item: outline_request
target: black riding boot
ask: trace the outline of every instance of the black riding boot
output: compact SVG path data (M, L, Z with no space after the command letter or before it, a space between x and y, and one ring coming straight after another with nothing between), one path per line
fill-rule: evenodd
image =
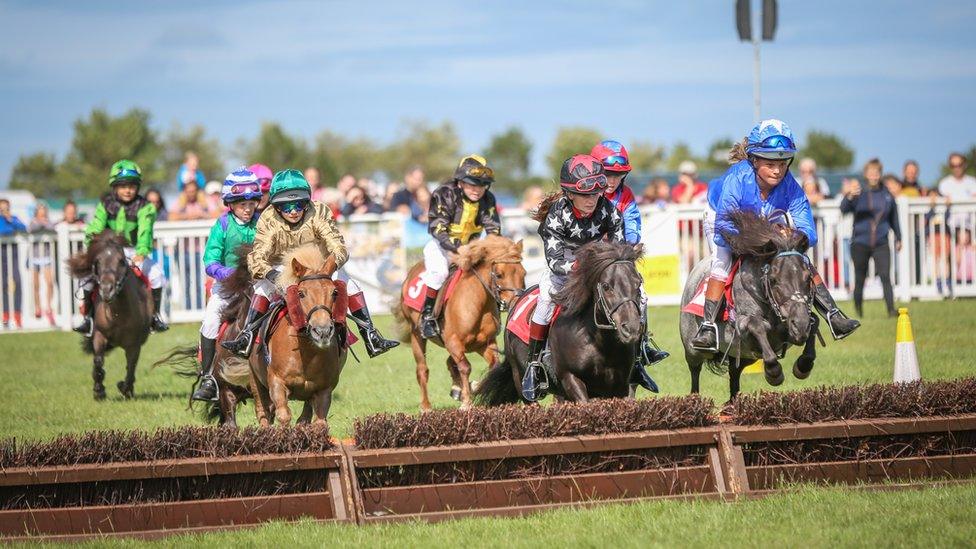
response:
M213 373L213 364L216 351L216 340L201 336L200 340L201 358L201 371L199 377L199 383L191 398L192 400L203 401L213 401L217 400L217 383Z
M168 325L162 320L161 316L162 288L151 289L154 303L154 315L151 322L151 330L155 332L163 332L169 329Z
M851 334L860 326L860 322L854 319L851 319L839 309L825 285L822 282L814 285L814 303L815 307L820 314L827 322L832 335L835 340L843 339Z
M718 301L706 299L704 302L704 307L703 320L695 336L690 342L692 347L697 350L714 353L718 352L718 337L717 316L720 309Z
M255 332L258 328L257 319L267 311L269 304L269 300L263 296L255 295L252 299L246 315L242 330L234 340L221 342L222 347L242 357L249 357L255 336Z
M93 316L94 312L93 293L91 290L83 290L83 295L82 308L83 316L82 321L79 325L74 327L73 330L87 337L91 337L93 332Z
M420 321L420 335L425 339L430 339L440 336L440 331L437 320L434 316L434 311L437 295L437 290L428 290L424 303Z
M364 302L358 310L349 312L349 315L353 318L359 329L359 332L363 339L364 345L370 358L380 355L399 345L400 341L389 340L383 337L375 327L373 323L367 307Z
M547 395L549 387L548 379L542 361L542 354L545 348L548 325L541 325L531 321L530 328L530 334L528 362L522 381L521 393L524 399L530 402L535 402L543 398Z

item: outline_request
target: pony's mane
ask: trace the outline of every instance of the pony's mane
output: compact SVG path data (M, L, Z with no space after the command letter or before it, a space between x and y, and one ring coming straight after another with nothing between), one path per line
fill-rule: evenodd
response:
M619 261L626 261L635 262L642 253L629 244L600 241L596 241L581 246L576 252L577 269L569 276L568 281L554 297L554 301L562 307L564 312L571 315L575 315L587 309L592 304L594 291L604 270L613 263Z
M291 285L297 283L299 277L293 272L292 265L293 260L297 260L300 264L304 266L311 272L318 272L325 266L327 259L322 253L320 246L314 243L309 243L296 248L285 254L282 260L283 270L280 277L278 278L277 283L281 288L286 288Z
M521 254L516 243L505 237L494 235L488 235L484 238L474 241L458 248L458 266L465 271L471 270L486 261L505 260L521 260Z
M121 235L113 231L106 230L95 236L87 249L76 254L68 260L68 266L73 276L78 277L82 277L90 275L96 259L106 248L116 246L124 249L128 245L128 241Z
M783 231L784 226L776 223L771 223L766 217L751 211L743 210L736 210L726 215L738 232L723 231L722 235L735 255L747 257L768 258L782 251L795 250L805 251L808 246L806 235L800 232L789 230Z

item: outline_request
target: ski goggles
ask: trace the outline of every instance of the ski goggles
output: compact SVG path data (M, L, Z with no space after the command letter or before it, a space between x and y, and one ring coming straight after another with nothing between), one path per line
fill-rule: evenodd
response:
M607 180L605 175L600 174L586 177L577 181L573 186L574 191L586 193L594 191L596 189L605 189L607 186Z
M231 186L230 189L230 193L234 195L255 194L261 194L261 188L260 184L256 183L239 183Z
M494 174L493 170L489 167L485 166L473 166L465 169L465 177L471 177L479 179L494 179Z
M123 169L113 176L112 180L114 184L133 184L133 180L141 180L141 175L139 171L128 169Z
M261 193L268 193L270 190L272 179L268 178L262 178L258 180Z
M275 208L280 212L284 214L299 213L304 211L307 207L307 201L301 200L296 201L288 202L277 204L276 203Z
M605 158L601 161L605 167L624 166L630 165L627 158L621 155L613 155Z
M752 145L748 148L753 149L770 149L795 151L796 150L794 142L787 137L780 135L773 135L765 139L760 143Z

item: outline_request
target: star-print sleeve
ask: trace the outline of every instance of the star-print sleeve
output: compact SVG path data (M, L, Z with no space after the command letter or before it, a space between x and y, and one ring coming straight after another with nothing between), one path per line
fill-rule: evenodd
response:
M544 221L539 228L539 233L543 240L545 257L547 265L554 274L567 276L572 268L572 262L567 261L565 255L565 228L563 224L559 208L554 203Z
M625 243L623 218L615 207L609 206L610 214L606 217L608 225L607 232L607 238L609 242Z

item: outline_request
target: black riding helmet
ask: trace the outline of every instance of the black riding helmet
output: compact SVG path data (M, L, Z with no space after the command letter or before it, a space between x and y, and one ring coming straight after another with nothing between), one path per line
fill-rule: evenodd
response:
M456 181L464 182L469 184L487 187L491 185L494 181L494 174L492 169L487 166L487 162L485 158L479 155L470 155L463 158L456 169L454 175Z

